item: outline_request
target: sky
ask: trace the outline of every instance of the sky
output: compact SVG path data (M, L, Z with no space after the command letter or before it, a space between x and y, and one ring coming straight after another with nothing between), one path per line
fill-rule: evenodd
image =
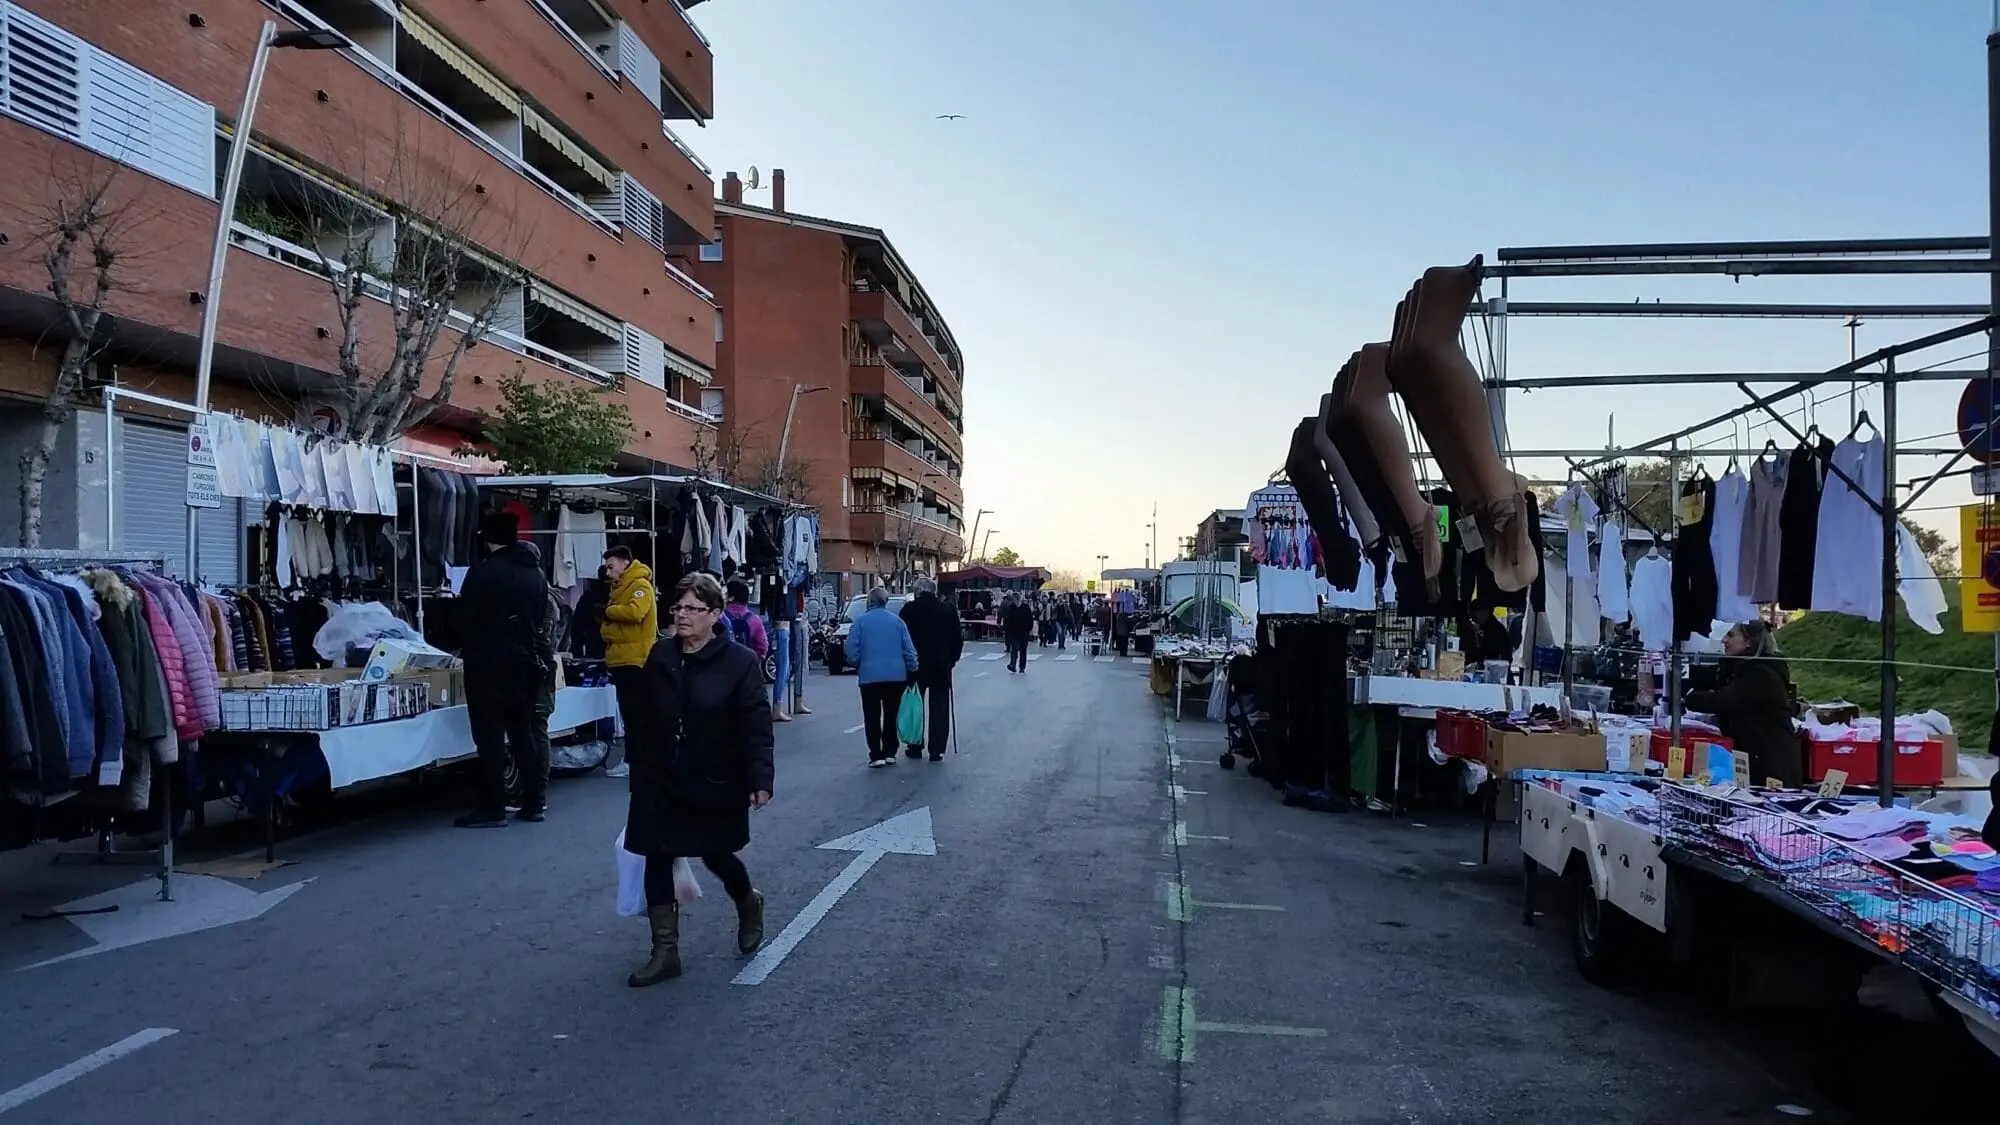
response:
M1987 232L1985 35L1994 16L1989 0L1505 0L1007 0L710 0L690 13L715 46L716 120L685 137L716 171L785 168L788 209L884 228L921 280L965 354L966 505L1027 561L1084 572L1143 563L1155 503L1162 555L1214 508L1236 509L1281 466L1289 433L1360 344L1387 338L1393 307L1422 270L1509 245L1978 235ZM1507 329L1510 376L1824 369L1848 359L1849 333L1838 321L1514 318ZM1518 449L1634 444L1740 404L1733 384L1509 393L1510 443ZM1516 281L1513 300L1984 303L1985 278L1638 279ZM1960 385L1934 382L1901 391L1898 439L1919 448L1943 445ZM1891 319L1855 329L1862 353L1949 325ZM1948 506L1970 498L1961 477L1926 494L1919 522L1956 526ZM1846 385L1822 391L1809 417L1837 436L1848 431ZM1967 368L1980 341L1910 360ZM1560 462L1516 462L1526 477L1561 478ZM1938 461L1905 457L1897 477L1928 476ZM1732 440L1761 446L1772 427L1762 423ZM1696 440L1733 444L1726 427ZM1878 390L1859 399L1880 420Z

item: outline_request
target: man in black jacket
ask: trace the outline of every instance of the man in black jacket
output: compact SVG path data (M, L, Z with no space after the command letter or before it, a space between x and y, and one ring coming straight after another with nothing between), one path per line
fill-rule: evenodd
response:
M999 617L1008 655L1008 672L1026 673L1027 649L1035 624L1035 614L1019 593L1008 593Z
M950 734L952 679L953 671L963 652L963 631L956 611L936 595L935 583L927 578L917 582L915 596L900 610L900 616L909 632L918 657L917 686L927 701L929 757L932 762L941 762ZM923 747L906 746L906 755L914 759L921 754Z
M544 820L549 761L538 754L536 702L549 671L542 629L549 606L547 584L534 550L518 540L518 517L509 512L492 512L480 521L479 536L484 557L472 566L462 584L459 596L469 724L478 753L479 798L473 810L455 822L460 827L497 827L506 825L504 771L510 753L521 775L522 803L516 818L534 823Z

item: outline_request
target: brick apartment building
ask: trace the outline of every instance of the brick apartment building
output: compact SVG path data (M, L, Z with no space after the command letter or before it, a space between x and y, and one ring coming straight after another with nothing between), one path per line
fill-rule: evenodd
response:
M840 576L842 596L858 595L874 580L901 585L963 556L963 363L956 341L913 272L881 229L787 211L783 171L772 175L770 207L744 204L742 182L732 173L724 178L713 240L692 254L688 272L714 294L719 314L715 386L721 390L724 427L749 464L772 464L796 397L786 461L804 467L808 499L822 510L822 571Z
M0 165L11 170L0 193L0 490L0 545L13 542L18 523L18 465L53 377L55 308L37 234L65 192L112 169L123 259L98 379L181 403L190 400L219 188L259 27L332 28L351 42L346 50L274 50L263 86L237 207L221 303L213 406L300 425L327 413L325 393L343 336L324 260L286 213L303 199L341 199L363 218L360 237L397 247L395 224L430 221L427 199L463 212L473 251L458 274L459 302L491 301L494 331L467 353L443 422L404 436L404 447L451 455L476 409L496 405L499 377L520 370L533 380L577 380L616 387L635 419L627 458L635 465L687 466L698 437L712 442L716 423L701 407L714 368L717 315L709 293L668 259L667 248L705 240L716 226L711 175L674 133L711 116L713 55L677 0L34 0L0 0ZM49 479L44 546L181 553L185 414L120 411L111 435L95 389L63 435ZM245 514L234 504L202 515L203 574L231 581ZM376 361L389 353L390 317L380 311L357 345ZM116 436L116 472L105 471L105 441ZM113 510L120 543L106 542Z

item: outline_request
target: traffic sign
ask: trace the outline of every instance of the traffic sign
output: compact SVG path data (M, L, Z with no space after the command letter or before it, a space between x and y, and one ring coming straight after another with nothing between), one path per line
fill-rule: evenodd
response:
M2000 468L1975 468L1969 473L1970 489L1975 496L2000 496Z
M186 492L186 506L192 508L220 508L222 500L218 471L212 464L207 466L189 465L188 470Z
M212 436L206 415L189 422L187 433L187 463L191 466L204 466L212 468L216 465Z
M1959 400L1956 417L1959 438L1971 459L1984 464L2000 463L2000 448L1996 448L1993 420L2000 415L2000 379L1977 378L1968 380Z

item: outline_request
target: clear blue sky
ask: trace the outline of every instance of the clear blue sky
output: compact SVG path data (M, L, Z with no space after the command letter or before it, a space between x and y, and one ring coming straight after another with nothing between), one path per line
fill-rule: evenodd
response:
M1986 232L1985 0L1507 0L1249 0L1228 4L1182 0L711 0L691 13L716 46L717 121L687 138L716 170L786 168L790 209L885 227L937 303L966 354L967 498L1023 557L1052 566L1138 565L1154 501L1163 551L1213 507L1238 507L1281 461L1286 437L1358 344L1386 337L1394 304L1423 268L1509 245L1624 241L1968 235ZM1511 374L1820 369L1847 359L1847 335L1837 322L1516 320ZM1730 386L1509 396L1516 447L1601 444L1613 413L1621 442L1650 436L1733 405L1740 393ZM1643 278L1541 284L1516 299L1985 300L1984 278L1667 283ZM1904 394L1904 441L1948 430L1955 386ZM1860 329L1862 351L1940 326L1886 321ZM1847 402L1819 406L1825 428L1846 430ZM1530 475L1561 475L1554 465L1521 464Z

